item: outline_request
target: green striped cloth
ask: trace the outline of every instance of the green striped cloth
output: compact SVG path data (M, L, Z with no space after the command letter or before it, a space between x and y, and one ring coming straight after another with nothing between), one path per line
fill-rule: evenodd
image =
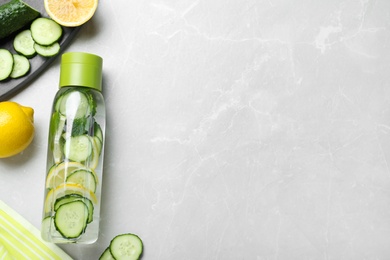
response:
M0 199L0 260L44 260L49 259L68 260L72 260L72 258L56 245L42 240L40 235L40 231L29 222L3 202Z

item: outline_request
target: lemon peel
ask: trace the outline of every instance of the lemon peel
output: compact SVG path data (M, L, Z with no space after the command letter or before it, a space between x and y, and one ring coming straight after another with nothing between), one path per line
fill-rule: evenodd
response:
M0 158L5 158L13 156L21 152L27 148L33 140L35 131L34 124L34 110L30 107L23 106L15 102L9 101L0 102Z

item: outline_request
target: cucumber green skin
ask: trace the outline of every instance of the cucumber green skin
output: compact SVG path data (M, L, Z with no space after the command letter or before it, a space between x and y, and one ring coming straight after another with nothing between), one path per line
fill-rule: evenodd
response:
M39 11L34 9L22 1L20 0L12 0L7 3L0 6L0 39L2 39L21 29L27 25L40 15Z

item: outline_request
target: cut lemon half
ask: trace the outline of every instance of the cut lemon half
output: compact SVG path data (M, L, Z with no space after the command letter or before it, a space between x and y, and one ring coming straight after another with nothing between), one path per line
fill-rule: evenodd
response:
M49 16L55 21L59 24L66 27L74 27L79 26L87 22L94 14L97 8L98 4L98 0L44 0L45 9Z
M46 181L46 188L51 189L56 187L61 184L65 182L68 175L75 170L84 168L86 167L82 164L77 162L61 162L63 163L56 164L51 167L47 176Z
M53 189L51 190L47 193L44 204L44 213L46 214L50 212L54 209L54 204L57 199L66 195L75 194L79 195L88 199L94 203L95 205L97 202L97 198L95 194L91 191L78 184L72 183L64 183Z

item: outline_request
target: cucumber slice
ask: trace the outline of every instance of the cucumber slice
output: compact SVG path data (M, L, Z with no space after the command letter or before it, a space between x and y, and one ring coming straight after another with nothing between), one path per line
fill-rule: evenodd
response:
M42 220L41 227L41 235L43 239L43 240L48 241L50 236L52 225L53 224L52 217L48 216L50 217L46 217Z
M49 216L47 216L42 220L41 227L41 237L46 241L51 242L51 235L57 236L61 236L61 235L56 229L54 225L53 217Z
M13 54L14 64L13 69L10 75L11 78L18 78L23 76L27 74L30 70L30 63L28 59L24 56L16 54Z
M14 61L13 56L10 51L9 51L5 49L0 49L0 81L8 78L12 72L14 64Z
M68 137L65 141L64 147L63 148L65 157L72 161L81 162L86 161L92 153L92 146L89 135L79 135L81 136Z
M85 230L87 225L88 215L88 208L86 204L82 201L72 201L74 202L69 202L60 206L57 210L54 217L54 223L56 228L63 237L70 239L79 237Z
M143 243L142 241L137 235L128 233L126 234L122 234L117 236L112 239L109 247L111 254L114 258L115 259L121 259L138 260L141 255L143 251Z
M52 224L51 218L50 216L43 218L41 225L41 236L45 241L49 241L49 236L51 229L51 222Z
M75 201L81 201L85 203L88 208L88 218L87 223L91 223L93 221L93 217L94 207L92 201L87 198L77 194L68 194L70 195L66 195L57 199L54 205L54 210L57 211L60 206L67 203Z
M95 169L98 165L99 163L100 153L97 142L96 142L94 137L88 136L92 145L92 151L91 155L85 163L86 166L91 169Z
M36 43L37 43L44 46L48 46L53 44L56 42L58 42L62 35L63 30L61 26L53 20L48 18L42 17L35 19L32 23L30 27L32 37Z
M67 182L75 183L80 185L94 192L96 191L97 181L97 177L95 173L91 170L87 169L78 169L73 171L67 176L66 181Z
M61 140L63 130L65 126L66 121L65 117L56 112L53 115L51 122L50 128L51 134L51 138L53 138L52 142L53 148L52 146L53 157L54 161L56 164L61 162L63 158L63 154L62 152L64 144L64 142L62 138Z
M94 122L94 136L98 138L99 138L101 143L103 142L103 133L100 125L96 122Z
M55 102L54 108L55 112L58 112L59 114L60 107L62 100L65 95L63 92L57 99L56 104Z
M47 46L39 45L41 44L34 43L33 47L36 52L37 53L41 56L46 57L52 57L56 55L60 52L60 44L57 42L56 42L51 45Z
M109 247L108 246L99 258L99 260L115 260L115 257L114 259L110 251Z
M96 146L98 152L97 152L100 156L102 149L102 145L103 147L102 141L96 136L93 137L93 138L95 142Z
M16 32L26 26L32 21L40 15L39 11L36 10L27 4L20 0L12 0L7 3L0 6L0 40Z
M60 98L58 102L61 102L57 105L56 103L56 106L59 112L66 117L75 119L89 116L91 112L90 104L88 98L85 94L78 91L68 91L63 94L62 98Z
M13 42L13 46L16 52L28 58L33 58L36 54L37 53L34 48L35 43L31 35L31 31L27 29L22 31L16 35Z

